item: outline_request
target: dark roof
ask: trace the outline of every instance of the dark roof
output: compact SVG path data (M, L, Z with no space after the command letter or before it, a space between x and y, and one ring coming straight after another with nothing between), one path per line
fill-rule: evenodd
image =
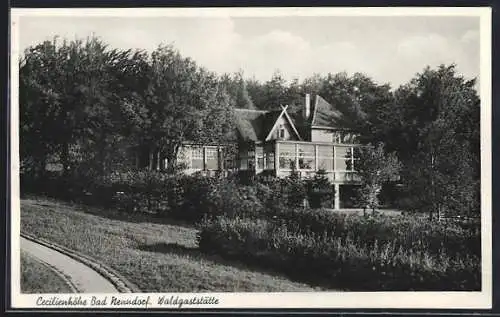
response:
M321 96L317 95L315 104L313 109L313 113L311 122L311 126L332 127L332 128L340 124L342 117L342 113L339 111L329 103L322 98Z
M276 122L283 110L284 109L266 111L262 110L242 109L234 109L237 134L244 140L251 141L264 141ZM312 114L309 124L304 118L301 109L296 109L296 111L287 112L293 124L297 129L299 134L303 138L309 134L310 127L322 127L341 128L343 116L341 112L325 100L320 95L315 95L315 104L311 106ZM234 138L238 137L235 133Z
M253 110L247 109L235 109L235 118L236 128L239 134L243 140L256 141L261 140L263 132L267 127L265 126L266 116L268 111Z
M270 132L283 110L284 109L265 111L261 110L239 109L234 109L235 111L236 129L243 140L256 141L264 141Z

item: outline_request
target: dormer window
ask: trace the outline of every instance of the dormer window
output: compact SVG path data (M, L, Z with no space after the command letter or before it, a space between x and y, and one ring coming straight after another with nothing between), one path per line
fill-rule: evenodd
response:
M285 128L283 124L282 123L279 127L278 133L278 137L281 139L285 139Z
M334 133L333 136L333 143L336 143L341 144L342 142L341 134L337 132L338 133Z

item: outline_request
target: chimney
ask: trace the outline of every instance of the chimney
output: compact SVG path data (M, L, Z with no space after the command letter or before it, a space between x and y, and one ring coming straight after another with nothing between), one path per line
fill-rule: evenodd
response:
M305 96L305 104L304 113L304 117L306 120L309 119L311 111L310 99L311 101L310 95L308 92Z

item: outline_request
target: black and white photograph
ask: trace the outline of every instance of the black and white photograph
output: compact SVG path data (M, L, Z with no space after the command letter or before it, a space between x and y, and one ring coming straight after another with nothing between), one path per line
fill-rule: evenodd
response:
M12 127L12 304L33 308L216 308L220 307L477 308L491 308L491 11L487 8L355 8L12 9L11 113Z

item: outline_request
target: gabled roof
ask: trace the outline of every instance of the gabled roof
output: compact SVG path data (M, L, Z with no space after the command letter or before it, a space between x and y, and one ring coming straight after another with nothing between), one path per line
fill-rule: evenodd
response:
M312 112L311 117L307 121L303 116L302 111L289 114L286 107L279 110L263 111L265 110L238 109L234 109L236 121L236 130L242 139L248 141L264 141L268 139L279 118L283 116L290 122L292 130L297 134L299 140L308 138L311 128L342 130L345 128L343 122L344 114L320 96L316 94L314 104L311 108ZM237 137L235 133L234 137Z
M316 99L313 111L311 122L311 127L333 128L341 124L341 120L343 116L341 112L334 107L320 96L316 94Z
M303 140L296 128L294 123L292 119L288 114L287 110L288 106L284 106L286 107L282 107L282 110L276 119L273 116L274 123L272 127L268 133L265 139L267 142L270 138L272 133L276 127L278 119L284 116L290 124L291 127L294 133L295 133L299 140Z
M294 123L287 113L285 107L284 109L267 111L246 109L234 109L236 122L236 129L243 140L252 141L263 141L267 139L278 119L282 116L286 116L299 139L301 139L301 137L295 128Z

